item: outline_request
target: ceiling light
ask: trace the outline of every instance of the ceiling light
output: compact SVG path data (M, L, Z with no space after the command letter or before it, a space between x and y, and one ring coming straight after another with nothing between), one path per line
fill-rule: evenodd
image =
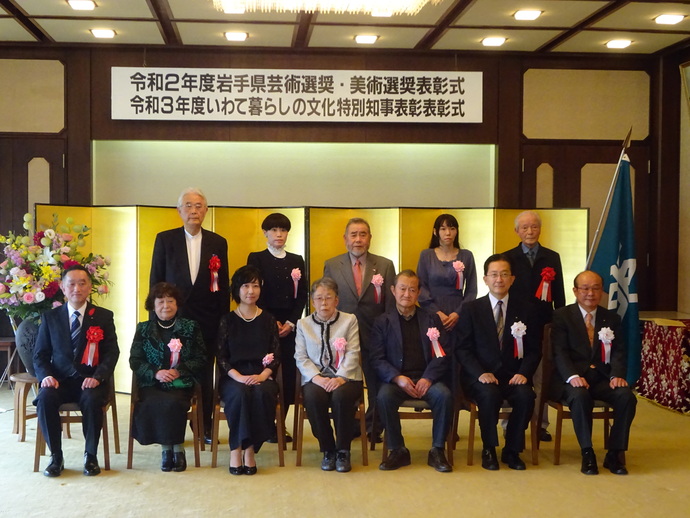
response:
M248 37L248 33L244 32L225 32L225 36L228 41L237 42L241 42L245 41Z
M507 38L501 37L487 37L482 40L482 44L485 46L492 47L497 47L501 46L505 43L506 39Z
M73 10L94 10L96 6L95 2L91 0L66 0Z
M381 9L381 10L372 11L371 14L372 17L392 17L393 13L389 10L385 10Z
M611 49L622 49L626 48L631 45L632 41L630 40L626 40L620 39L622 40L610 40L610 41L606 43L606 46Z
M355 38L356 43L361 44L374 44L377 40L380 37L376 35L356 35Z
M115 30L109 29L91 29L90 31L93 35L94 37L104 39L113 39L116 34Z
M685 17L684 15L665 14L656 17L655 20L657 24L674 25L681 22Z
M229 14L244 14L246 11L245 3L243 1L235 0L227 0L222 3L222 9L224 13Z
M212 0L215 7L218 11L226 12L226 6L242 2L248 12L315 12L328 13L371 14L375 12L390 12L393 16L402 14L413 15L417 14L423 7L429 3L436 5L444 0L371 0L354 2L350 0Z
M524 21L531 21L535 20L540 17L543 11L537 10L518 10L514 15L515 20Z

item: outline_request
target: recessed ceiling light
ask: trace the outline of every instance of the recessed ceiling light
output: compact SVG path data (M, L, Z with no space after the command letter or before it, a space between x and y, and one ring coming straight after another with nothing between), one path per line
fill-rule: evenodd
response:
M537 10L518 10L514 15L515 20L526 21L531 21L535 20L540 17L543 11Z
M482 44L485 46L492 47L497 47L501 46L505 43L506 39L507 38L501 37L487 37L482 40Z
M116 34L115 30L109 29L91 29L90 31L93 35L94 37L104 39L113 39Z
M674 25L681 22L685 17L684 15L666 14L655 17L655 21L657 24Z
M236 0L226 0L222 2L223 12L227 14L244 14L246 10L246 6L244 1Z
M610 41L606 43L606 46L611 49L621 49L626 48L631 45L632 41L630 40L626 40L623 39L619 40L610 40Z
M361 44L373 44L378 40L379 36L375 35L356 35L355 38L356 43Z
M386 10L378 10L376 11L372 11L371 14L372 17L392 17L392 11Z
M70 5L73 10L94 10L96 6L95 2L91 0L67 0L68 4Z
M225 32L225 36L228 41L238 42L242 42L246 40L248 37L248 33L244 32Z

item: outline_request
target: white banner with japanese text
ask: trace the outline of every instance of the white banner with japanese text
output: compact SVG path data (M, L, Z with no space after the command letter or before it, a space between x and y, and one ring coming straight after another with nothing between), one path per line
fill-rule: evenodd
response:
M111 119L127 120L310 122L482 123L482 72L338 70L226 69L127 67L112 67Z

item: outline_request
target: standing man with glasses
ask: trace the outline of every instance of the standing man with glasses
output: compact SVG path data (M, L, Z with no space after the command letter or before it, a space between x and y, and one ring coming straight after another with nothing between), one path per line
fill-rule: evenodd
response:
M569 405L576 437L582 450L582 473L589 475L598 474L598 467L592 444L592 413L594 400L603 400L613 408L614 417L606 455L603 466L615 474L623 475L628 473L625 464L624 453L628 448L630 427L636 412L636 398L626 380L627 368L626 354L627 350L621 327L621 319L615 311L599 306L602 295L603 280L596 272L584 271L576 276L573 289L577 302L554 312L551 336L556 371L554 378L553 396Z
M205 444L211 444L213 403L213 386L214 352L216 348L216 339L220 318L229 311L230 302L227 241L222 236L201 227L208 210L207 200L202 191L195 188L187 188L180 195L176 206L183 223L182 227L160 232L156 237L154 246L150 276L150 288L160 282L167 282L175 285L181 291L183 303L178 312L179 316L197 321L200 325L205 344L210 356L201 380L204 433Z
M515 218L514 225L515 231L521 242L514 248L504 252L511 262L515 281L510 289L510 294L518 296L532 306L532 314L534 318L534 324L539 331L538 343L541 344L544 326L552 321L553 310L565 306L565 295L563 273L559 253L540 245L539 240L543 223L538 213L534 211L523 211ZM547 429L549 424L548 411L544 410L539 436L541 441L549 442L553 439ZM534 382L536 393L540 392L542 382L541 377L541 367L535 373ZM535 412L541 411L535 408Z

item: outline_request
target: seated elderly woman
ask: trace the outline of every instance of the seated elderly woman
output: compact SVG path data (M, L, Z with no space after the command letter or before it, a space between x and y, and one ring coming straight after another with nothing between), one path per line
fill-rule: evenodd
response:
M157 443L162 445L162 471L185 471L186 460L183 446L188 412L194 384L206 364L206 350L199 325L195 321L178 317L177 312L182 301L180 291L172 284L161 282L153 286L145 301L146 310L155 312L152 318L137 325L130 353L130 366L134 374L139 396L135 405L132 429L133 437L142 445Z
M229 428L229 441L231 450L229 472L234 475L254 475L257 471L255 455L261 447L274 433L274 422L278 385L274 380L279 364L279 346L277 325L274 317L257 306L263 280L260 271L252 265L239 268L233 275L231 281L231 296L239 306L221 319L218 334L218 364L222 372L219 390L222 399Z
M315 312L298 321L296 333L295 360L302 377L302 387L304 403L312 429L323 453L321 469L327 471L347 472L351 470L350 448L355 426L355 403L363 394L362 371L360 365L359 331L355 315L337 311L338 287L333 279L325 277L314 282L311 288L311 296ZM332 410L335 427L335 440L329 417L329 406Z

